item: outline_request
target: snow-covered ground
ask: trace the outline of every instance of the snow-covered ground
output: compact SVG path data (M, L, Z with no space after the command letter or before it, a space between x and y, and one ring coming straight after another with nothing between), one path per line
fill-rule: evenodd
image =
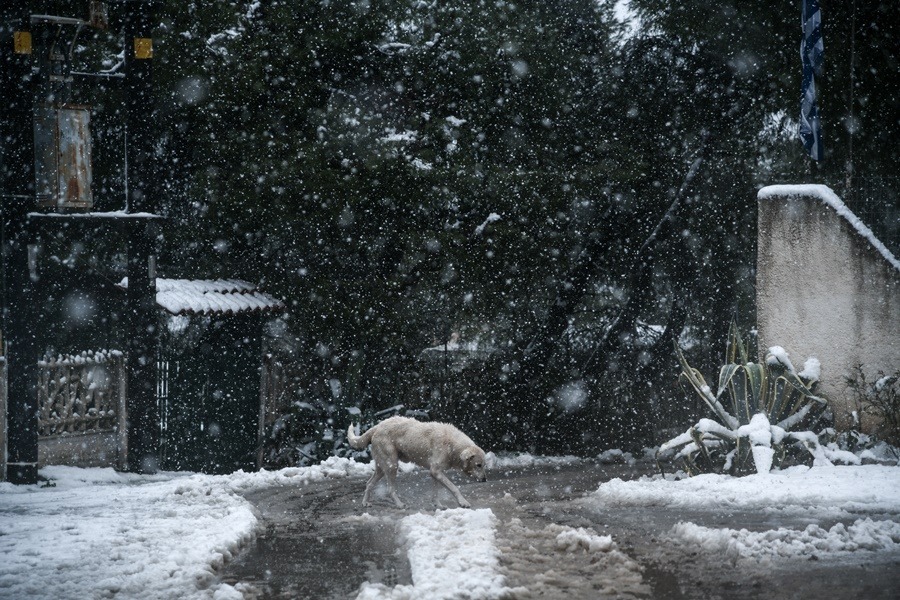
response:
M257 520L252 507L239 493L270 486L297 485L327 478L366 477L372 466L334 457L317 466L219 476L177 473L141 476L100 469L52 467L41 470L53 487L0 485L0 598L242 598L240 583L235 587L218 581L215 570L253 540ZM803 529L778 528L762 532L700 526L690 522L678 523L660 543L685 544L728 556L733 560L765 560L775 556L791 559L900 550L900 467L870 466L795 467L780 472L739 478L711 475L678 480L656 476L630 482L611 480L581 501L594 506L686 507L816 515L817 520L853 520L828 527L812 524ZM500 566L501 553L495 537L499 521L490 509L453 510L408 515L398 527L410 561L413 583L390 588L376 584L364 584L359 598L496 598L506 587ZM615 552L615 541L594 531L559 527L556 544L589 552ZM495 468L548 464L562 460L523 456L495 458Z
M295 485L330 477L367 476L371 471L371 466L334 458L312 467L284 469L276 472L238 473L222 476L170 472L151 476L122 473L100 468L47 467L40 471L50 485L16 486L0 481L0 599L41 598L54 599L71 598L243 598L242 594L231 586L216 581L216 570L253 539L257 520L252 507L238 492L276 485Z
M799 466L765 474L756 474L740 478L710 474L684 478L654 476L628 482L616 479L605 483L582 502L597 508L632 506L679 509L753 512L810 521L805 527L794 529L781 527L764 531L706 527L687 521L676 524L665 541L728 557L733 562L745 560L763 561L776 557L814 559L843 556L858 552L900 551L900 466L863 465L859 466ZM816 523L830 521L836 524L826 529Z

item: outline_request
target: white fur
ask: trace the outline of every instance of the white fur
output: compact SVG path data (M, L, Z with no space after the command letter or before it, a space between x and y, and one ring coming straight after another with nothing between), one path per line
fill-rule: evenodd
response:
M396 491L396 478L399 461L414 463L429 470L435 485L435 501L438 482L452 493L461 507L467 508L471 506L458 489L444 474L445 470L457 468L478 481L485 481L485 453L469 438L454 426L442 423L421 422L405 417L392 417L379 423L360 436L356 435L352 424L348 429L348 442L354 449L363 449L371 443L375 470L367 484L363 498L363 506L370 506L370 494L379 480L386 474L391 497L399 508L405 508Z

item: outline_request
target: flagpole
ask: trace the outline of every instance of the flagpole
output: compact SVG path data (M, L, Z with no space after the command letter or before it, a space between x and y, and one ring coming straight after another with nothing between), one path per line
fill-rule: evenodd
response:
M846 166L845 195L848 199L852 199L852 187L854 171L853 162L853 136L855 127L854 116L855 76L855 29L856 7L856 0L853 1L850 33L851 37L850 76L849 109L849 114L848 131L849 135L848 146L848 158Z
M798 131L801 142L813 161L820 162L825 158L822 144L820 115L816 103L816 78L821 75L824 50L822 36L819 0L803 0L801 14L802 38L800 49L802 69L800 119Z

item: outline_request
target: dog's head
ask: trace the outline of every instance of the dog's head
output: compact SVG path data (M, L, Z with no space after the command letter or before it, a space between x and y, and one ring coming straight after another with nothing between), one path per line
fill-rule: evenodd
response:
M482 482L486 481L485 466L485 453L477 446L470 446L462 451L461 456L463 463L463 472L470 477L478 481Z

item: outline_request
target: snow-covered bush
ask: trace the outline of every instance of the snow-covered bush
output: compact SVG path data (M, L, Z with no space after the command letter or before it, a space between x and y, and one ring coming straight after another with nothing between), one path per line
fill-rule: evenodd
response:
M811 431L797 428L814 424L828 407L826 401L812 392L818 380L819 364L815 358L809 359L800 373L796 372L786 352L780 347L770 347L763 363L750 361L736 324L732 323L729 333L725 365L720 369L717 393L713 392L700 373L689 365L677 344L675 350L682 369L681 377L688 382L714 414L715 419L702 419L685 432L659 447L658 456L674 450L688 473L725 472L737 475L754 472L764 473L780 465L790 447L805 448L816 464L829 464L833 460L858 463L858 458L833 446L821 444L817 435Z
M879 436L894 446L900 446L900 368L889 376L880 371L875 380L870 382L866 379L863 369L863 365L858 365L855 369L855 373L846 379L847 384L854 394L858 409L857 418L861 417L859 413L874 417L877 423Z
M890 464L896 465L900 459L900 449L875 435L870 435L854 429L838 432L831 428L827 428L819 433L819 444L831 449L837 449L849 452L859 457L861 463Z

